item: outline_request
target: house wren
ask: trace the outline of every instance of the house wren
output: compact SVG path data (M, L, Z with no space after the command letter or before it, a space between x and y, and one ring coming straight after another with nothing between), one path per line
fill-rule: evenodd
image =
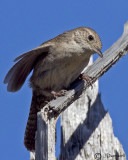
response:
M102 57L101 49L102 47L101 41L97 33L93 30L87 27L81 27L66 32L42 44L38 47L32 50L17 57L14 61L19 61L10 69L5 78L4 83L8 83L7 90L11 92L15 92L19 90L22 86L30 72L34 70L30 79L30 86L32 87L33 93L31 105L27 124L25 132L24 143L27 149L31 151L35 150L35 133L37 126L37 112L41 110L40 106L44 106L45 104L56 96L60 96L63 95L63 90L69 87L71 83L77 79L80 75L82 71L88 64L91 54L98 53ZM82 77L87 80L89 76L83 75Z

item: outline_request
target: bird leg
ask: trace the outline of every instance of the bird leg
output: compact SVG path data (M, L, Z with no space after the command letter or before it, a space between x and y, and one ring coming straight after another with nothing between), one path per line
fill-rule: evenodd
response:
M93 88L92 83L92 79L94 78L84 74L80 74L79 78L84 80L88 83L87 84L91 86L91 88Z
M62 90L58 92L52 91L51 93L54 97L55 98L60 97L65 95L67 90L63 90L65 89Z

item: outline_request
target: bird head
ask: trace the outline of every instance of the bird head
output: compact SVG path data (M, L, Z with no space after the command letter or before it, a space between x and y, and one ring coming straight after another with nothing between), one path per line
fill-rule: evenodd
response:
M103 57L101 50L102 46L102 44L99 36L95 31L90 28L86 27L80 27L78 28L77 28L73 30L74 34L74 40L75 40L77 44L79 44L82 49L86 51L88 50L91 54L96 53L98 53L100 57Z

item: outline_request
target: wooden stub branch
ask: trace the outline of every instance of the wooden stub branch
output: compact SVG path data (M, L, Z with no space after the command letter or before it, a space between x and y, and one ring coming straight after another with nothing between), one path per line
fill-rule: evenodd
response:
M37 128L36 141L36 160L55 160L55 145L56 129L55 131L56 127L56 118L54 118L54 117L49 120L47 114L47 112L44 107L44 110L40 112L38 112L37 126L38 130Z
M84 80L80 80L78 81L72 85L72 89L70 88L67 92L65 96L57 98L56 100L53 100L46 105L38 114L37 134L36 135L36 160L55 160L55 129L56 117L57 117L71 104L77 99L80 97L80 96L90 85L83 81ZM93 64L92 66L88 67L88 69L84 73L90 76L93 77L92 82L93 83L100 77L109 69L123 56L128 52L128 21L124 26L124 32L122 36L106 51L104 53L102 58L99 57Z

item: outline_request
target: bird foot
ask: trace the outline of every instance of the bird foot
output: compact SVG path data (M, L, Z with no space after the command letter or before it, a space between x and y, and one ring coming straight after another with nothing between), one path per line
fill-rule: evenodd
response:
M91 88L92 90L93 86L92 83L93 85L92 80L94 78L87 75L83 74L80 74L79 78L84 80L88 83L87 84L91 86Z
M54 97L55 98L60 97L65 95L67 90L62 90L58 92L52 91L51 93Z

